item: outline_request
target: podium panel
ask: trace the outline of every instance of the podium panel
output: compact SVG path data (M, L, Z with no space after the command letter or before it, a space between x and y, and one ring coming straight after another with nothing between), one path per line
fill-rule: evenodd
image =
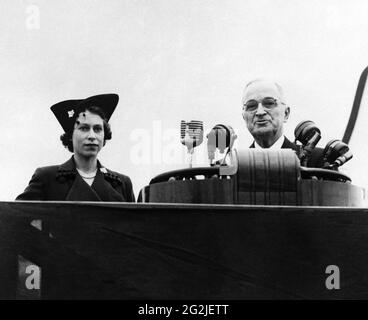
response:
M342 183L334 181L301 180L298 185L298 205L307 206L336 206L359 207L365 206L366 192L363 188L347 183Z
M236 203L235 180L227 179L207 179L205 180L184 180L164 182L156 183L150 186L149 191L149 196L150 202L163 203L201 203L224 204L232 204Z
M6 252L6 258L0 259L0 298L14 299L18 297L17 288L19 288L15 258L20 255L41 269L40 290L42 299L368 299L368 208L222 205L87 203L29 202L1 202L0 207L0 252ZM339 287L332 289L327 285L331 267L337 270L334 275L339 282ZM42 231L35 227L34 220L42 221ZM36 295L32 291L28 294L33 299ZM27 275L21 279L27 280L31 274ZM22 298L26 298L27 292L23 292Z

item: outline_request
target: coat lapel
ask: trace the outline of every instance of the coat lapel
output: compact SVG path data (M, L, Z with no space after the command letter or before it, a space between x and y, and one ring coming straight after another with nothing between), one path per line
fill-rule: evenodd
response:
M79 174L77 174L73 184L65 200L68 201L101 201L101 199L98 195L83 179Z
M77 172L73 156L67 161L58 168L57 179L62 186L67 189L65 199L67 201L102 201L93 189L89 186Z
M111 174L107 172L108 171L104 168L103 168L106 172L107 173L102 173L101 170L101 166L99 162L96 176L92 185L92 187L103 201L108 201L117 202L126 201L123 196L119 192L115 190L109 181Z
M66 199L71 188L75 180L77 173L74 162L73 157L70 158L70 159L58 167L56 175L56 179L57 187L56 186L57 194L57 198L61 200L65 200Z
M77 172L73 156L68 161L58 167L56 178L58 182L58 188L60 188L60 194L66 194L62 198L68 201L126 201L121 193L115 190L112 184L117 188L122 184L120 178L103 168L98 160L98 169L92 186L89 186Z

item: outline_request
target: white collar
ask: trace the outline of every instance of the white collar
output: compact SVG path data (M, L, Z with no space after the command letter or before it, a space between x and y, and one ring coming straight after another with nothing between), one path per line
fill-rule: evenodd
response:
M78 172L83 178L90 179L95 177L97 172L97 167L96 170L93 172L89 172L91 173L84 172L84 171L77 168L76 169Z
M256 141L254 141L254 148L257 149L281 149L282 146L285 140L285 136L283 134L275 143L268 148L262 148L259 144L258 145Z

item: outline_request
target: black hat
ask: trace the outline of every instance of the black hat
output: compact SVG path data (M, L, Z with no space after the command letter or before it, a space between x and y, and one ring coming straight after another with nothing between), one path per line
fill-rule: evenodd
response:
M65 132L71 132L73 128L75 120L74 114L80 114L80 110L82 110L89 106L96 106L100 108L104 113L108 122L118 103L119 97L117 94L100 94L102 95L97 95L84 99L72 100L68 100L60 102L54 105L50 109L54 114L61 125Z

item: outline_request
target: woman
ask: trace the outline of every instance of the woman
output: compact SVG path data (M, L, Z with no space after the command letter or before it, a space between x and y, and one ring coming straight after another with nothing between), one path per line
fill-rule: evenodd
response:
M43 167L36 170L28 186L23 193L18 196L15 200L44 200L67 201L100 201L131 202L135 201L131 180L128 176L106 169L97 159L98 154L105 144L107 140L111 139L111 130L108 122L117 105L119 98L117 94L103 94L80 100L73 100L63 101L52 106L52 110L65 132L61 137L62 144L74 154L68 161L61 165Z

